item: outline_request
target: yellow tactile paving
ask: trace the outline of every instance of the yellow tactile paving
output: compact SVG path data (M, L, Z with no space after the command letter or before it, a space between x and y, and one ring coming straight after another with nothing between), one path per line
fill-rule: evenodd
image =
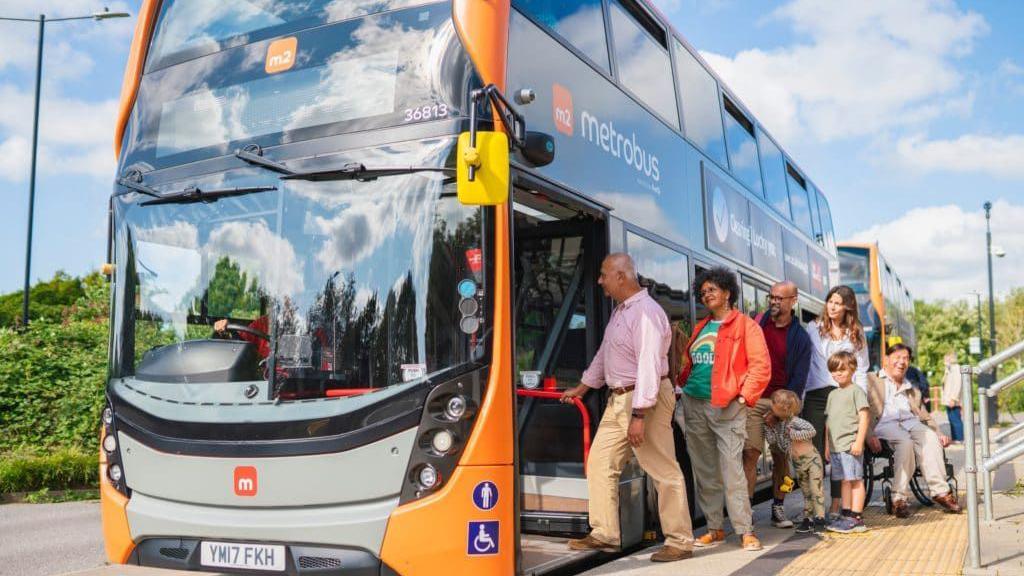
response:
M895 576L903 575L926 576L961 575L967 540L966 515L950 515L935 509L918 508L911 518L901 520L886 514L878 508L869 508L865 513L865 523L872 529L865 533L845 535L835 534L825 535L822 540L779 572L779 576Z

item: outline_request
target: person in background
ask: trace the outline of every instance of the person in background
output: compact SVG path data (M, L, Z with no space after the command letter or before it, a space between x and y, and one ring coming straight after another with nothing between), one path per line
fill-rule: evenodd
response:
M697 500L707 519L708 532L694 542L697 547L713 547L725 540L723 506L727 509L735 532L741 536L742 548L751 551L762 550L762 545L753 530L751 508L743 466L742 453L746 438L748 406L755 406L771 377L770 359L762 330L755 321L737 310L736 305L740 292L735 273L721 266L698 272L692 287L710 313L695 328L687 346L686 363L677 381L683 388L681 398L684 416L684 433L691 462Z
M693 537L684 477L675 456L675 446L671 423L676 401L673 384L668 377L668 354L672 331L665 312L640 285L633 260L625 253L612 253L603 260L598 281L605 293L617 303L604 334L600 348L577 386L564 391L560 401L567 404L591 390L607 386L609 391L607 404L592 445L586 465L589 494L589 520L592 530L586 537L568 541L571 550L617 551L621 543L618 494L620 476L632 450L642 468L653 481L657 494L659 518L667 542L650 558L657 563L692 558Z
M796 393L785 389L775 390L771 397L771 409L764 419L764 436L772 449L792 458L798 483L803 493L804 499L803 519L796 531L801 533L825 530L822 459L811 440L817 434L810 423L796 416L800 412L801 402Z
M933 407L932 406L930 392L930 384L924 371L913 365L915 359L913 349L908 346L907 349L910 355L910 359L911 365L907 368L906 378L920 391L924 408L931 411Z
M743 465L747 480L748 496L752 499L756 482L756 467L764 446L763 429L766 417L771 413L773 403L771 399L777 390L788 390L794 393L798 401L802 397L809 369L812 351L809 336L795 316L794 309L798 296L798 288L793 282L785 281L772 285L768 299L768 314L763 314L757 319L765 338L771 363L771 376L767 387L756 404L748 408L747 419L747 436L743 452ZM771 512L771 524L778 528L790 528L794 525L785 515L784 501L785 493L780 489L784 478L788 475L788 458L785 450L772 453L773 502Z
M840 387L829 395L826 407L826 427L828 439L828 456L830 460L832 481L841 481L842 508L840 517L828 525L828 531L843 533L867 531L862 516L865 500L863 453L869 427L870 415L867 393L858 386L853 385L853 375L857 368L857 359L851 352L839 351L829 357L828 367L833 379Z
M812 346L811 365L805 390L803 410L801 416L815 427L817 434L814 439L816 448L824 455L825 427L825 411L828 395L838 387L827 368L827 359L836 352L842 350L853 353L857 359L857 367L852 381L863 390L867 391L867 374L870 364L868 349L862 325L859 318L856 297L852 289L844 285L838 285L828 291L824 313L807 325L807 330ZM839 517L841 482L830 481L831 506L828 518L830 522Z
M961 412L962 382L962 377L955 350L950 350L944 357L945 370L942 382L942 402L946 409L950 428L950 435L953 443L961 444L963 440L963 424Z

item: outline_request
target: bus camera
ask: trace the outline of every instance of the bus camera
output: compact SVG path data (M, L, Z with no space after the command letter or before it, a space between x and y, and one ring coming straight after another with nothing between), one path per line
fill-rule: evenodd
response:
M546 133L537 131L526 131L525 145L521 149L521 153L524 158L533 165L537 167L545 166L553 162L555 155L555 142L552 136Z

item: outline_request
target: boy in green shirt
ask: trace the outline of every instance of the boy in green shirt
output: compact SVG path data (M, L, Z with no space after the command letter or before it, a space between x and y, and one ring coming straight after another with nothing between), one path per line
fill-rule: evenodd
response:
M863 482L863 452L869 425L869 406L866 392L851 382L857 366L857 358L850 352L839 350L828 359L828 369L839 387L828 395L826 407L826 434L828 442L826 449L826 459L830 459L832 481L842 481L842 515L827 527L829 531L844 533L867 531L862 519L862 513L865 502L865 490Z

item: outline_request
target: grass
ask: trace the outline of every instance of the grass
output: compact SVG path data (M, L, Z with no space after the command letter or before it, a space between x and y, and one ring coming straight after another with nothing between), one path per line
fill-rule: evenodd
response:
M72 502L98 500L100 496L99 489L62 490L51 492L48 488L44 488L37 491L28 493L23 498L23 502L35 504Z

